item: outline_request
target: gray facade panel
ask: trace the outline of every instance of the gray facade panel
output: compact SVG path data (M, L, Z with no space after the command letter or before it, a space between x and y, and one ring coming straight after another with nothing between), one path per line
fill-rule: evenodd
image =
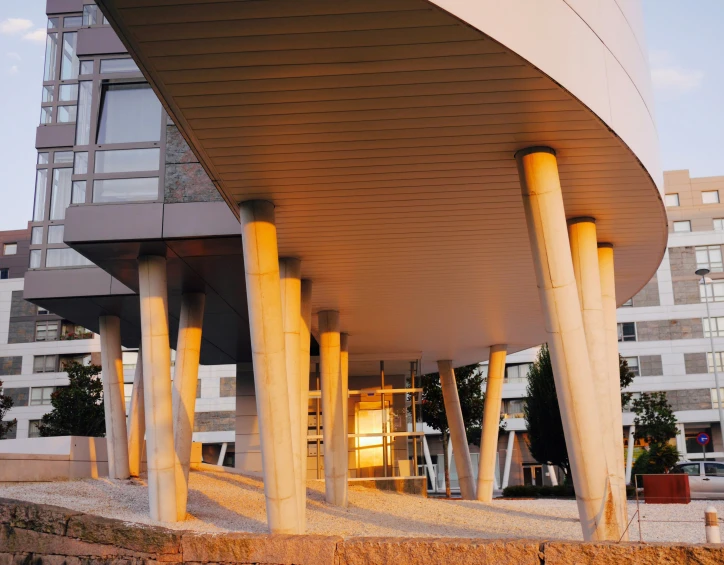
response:
M696 353L685 353L684 356L686 374L703 374L708 372L707 359L706 353L702 352L698 352Z
M25 407L29 405L29 395L30 387L23 387L21 388L4 388L2 393L6 396L10 397L13 401L13 407Z
M78 56L82 56L127 53L127 50L115 33L111 27L100 27L98 28L84 28L79 30L77 42L77 52Z
M164 238L187 238L225 236L240 236L240 227L239 222L225 202L198 202L200 203L168 204L164 205L163 234Z
M29 271L25 278L24 295L30 300L39 300L47 298L58 298L86 296L104 296L110 294L111 284L111 276L98 267Z
M30 343L35 341L35 334L36 322L33 320L11 320L9 324L8 343L12 344L23 343Z
M194 432L229 431L235 430L235 411L215 411L213 412L198 412L195 414L194 427Z
M659 288L657 275L654 276L644 287L639 293L634 296L633 301L633 305L636 307L643 307L660 306Z
M702 320L698 318L693 319L663 320L636 322L637 338L638 341L658 341L687 339L704 337L703 332Z
M641 376L659 376L663 375L662 359L660 355L647 355L639 357L639 371Z
M33 304L25 300L23 291L20 290L12 292L10 317L15 318L32 316L36 316L37 312L37 307Z
M75 137L75 124L50 124L38 126L36 133L36 141L35 143L36 149L42 149L58 147L68 147L74 145Z
M666 396L674 411L695 410L712 409L711 394L709 389L685 389L683 390L666 391Z

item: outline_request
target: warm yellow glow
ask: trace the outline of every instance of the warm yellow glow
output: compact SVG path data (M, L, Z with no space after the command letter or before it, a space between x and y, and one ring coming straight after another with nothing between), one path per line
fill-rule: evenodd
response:
M380 468L384 465L383 448L383 435L376 436L356 437L356 444L357 466L358 470L369 469L368 473L361 473L360 476L374 475L374 468ZM387 412L382 410L380 401L375 402L360 402L355 406L356 434L381 434L383 430L383 414ZM391 462L391 447L388 441L387 450L387 461ZM386 407L390 404L386 402Z

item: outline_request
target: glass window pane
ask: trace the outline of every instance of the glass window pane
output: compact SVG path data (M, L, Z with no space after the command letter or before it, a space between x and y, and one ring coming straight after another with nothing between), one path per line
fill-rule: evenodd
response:
M61 220L65 218L65 212L67 207L70 203L71 193L71 182L72 168L56 168L53 172L50 218L52 220Z
M45 358L45 371L48 372L54 372L56 367L56 356L54 355L46 355Z
M3 247L4 255L16 255L17 253L17 243L6 243Z
M37 171L36 178L35 201L34 206L33 221L42 221L44 218L46 192L48 173L48 169L41 169Z
M719 195L718 191L703 191L702 194L702 203L707 204L719 203Z
M59 86L59 101L73 101L77 100L78 94L78 84L64 84Z
M683 221L674 221L673 224L674 232L691 232L691 222L687 220Z
M73 151L56 151L54 155L54 159L53 160L55 164L62 163L72 163L74 159L74 155Z
M55 249L48 249L46 253L46 268L93 265L92 263L73 249L69 248L57 248Z
M76 137L76 145L87 145L90 141L91 113L92 105L92 81L83 81L79 83L79 94L77 118Z
M48 124L52 123L52 107L43 107L41 108L41 112L40 123L43 124Z
M100 74L112 73L140 72L138 67L131 58L125 58L121 59L113 59L101 60L100 67Z
M103 98L98 137L98 144L150 141L159 141L161 126L161 105L153 91L147 83L117 84L107 85Z
M679 200L679 195L677 194L668 194L666 195L665 196L665 205L671 207L677 207L680 205Z
M41 264L41 250L31 250L30 253L29 268L33 269L40 268Z
M54 87L51 85L47 86L43 86L42 98L42 102L45 103L49 102L53 102L53 93Z
M160 149L156 148L148 149L123 150L109 151L97 151L95 155L95 173L111 173L159 170Z
M61 70L61 80L74 79L78 77L79 69L79 61L76 55L77 32L67 32L63 34L63 44Z
M88 169L88 152L76 152L74 160L74 174L86 174Z
M99 22L97 22L97 15L98 11L97 6L93 5L85 5L83 8L83 26L89 26L94 25Z
M66 28L80 27L82 24L82 16L65 16L63 23L63 27Z
M31 233L31 245L37 245L42 244L43 240L43 229L42 225L37 227L33 227Z
M38 160L37 162L39 165L48 164L49 160L49 153L45 152L40 152L42 153L38 153Z
M89 75L93 73L94 65L94 61L90 60L92 61L81 61L80 66L80 74L83 75Z
M63 243L64 227L63 225L53 225L48 227L48 244L58 244Z
M86 202L86 181L74 181L73 183L71 204L82 204Z
M121 179L101 180L96 180L93 184L93 202L116 202L139 201L152 201L158 199L158 177L150 178Z
M44 71L44 81L54 80L56 73L58 42L58 33L49 33L46 40L45 64Z
M58 23L59 19L56 17L52 18L49 18L48 21L48 26L47 24L48 29L54 29L58 27Z
M57 123L68 123L77 121L76 120L77 105L67 105L65 106L58 106L57 115Z

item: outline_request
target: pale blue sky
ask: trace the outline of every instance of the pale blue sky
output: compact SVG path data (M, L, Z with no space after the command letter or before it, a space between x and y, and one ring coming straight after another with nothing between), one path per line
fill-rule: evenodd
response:
M690 168L692 176L724 175L724 29L724 0L644 0L646 31L652 69L662 165L665 170ZM36 153L34 146L35 130L39 122L41 85L44 53L45 0L0 0L0 67L2 120L0 124L0 151L7 166L0 184L0 230L24 228L31 215Z

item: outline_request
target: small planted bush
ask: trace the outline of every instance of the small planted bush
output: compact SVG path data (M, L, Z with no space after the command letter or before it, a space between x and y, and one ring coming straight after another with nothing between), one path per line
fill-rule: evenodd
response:
M516 486L510 486L503 489L503 496L510 498L575 498L575 493L572 485L544 486L518 485Z

